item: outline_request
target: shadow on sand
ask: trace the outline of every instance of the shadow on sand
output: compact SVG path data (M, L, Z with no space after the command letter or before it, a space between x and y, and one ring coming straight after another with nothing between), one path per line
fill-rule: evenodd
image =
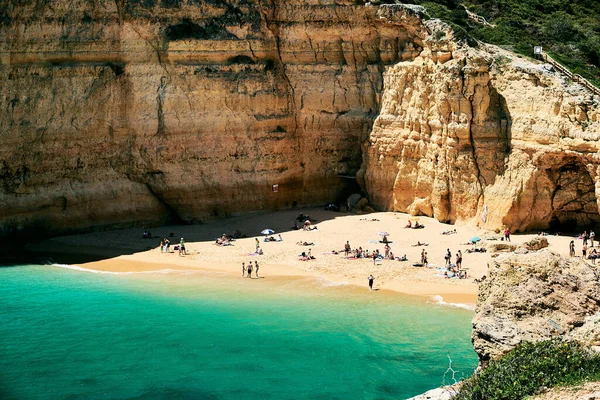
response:
M159 248L162 238L169 238L172 249L183 237L186 242L213 242L223 234L233 236L237 229L246 237L251 238L258 237L261 241L264 236L260 233L265 229L272 229L276 235L292 231L295 220L300 214L309 215L311 220L317 225L321 222L349 215L351 213L330 211L319 208L300 209L255 213L215 220L199 225L170 225L145 229L141 228L97 232L57 237L28 245L24 249L17 252L3 254L0 259L0 265L15 265L57 263L62 264L79 264L103 260ZM151 238L143 238L143 231L150 231Z

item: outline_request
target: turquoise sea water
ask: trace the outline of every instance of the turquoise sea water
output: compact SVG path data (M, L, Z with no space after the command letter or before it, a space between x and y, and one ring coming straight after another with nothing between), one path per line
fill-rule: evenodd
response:
M86 273L52 266L0 267L0 399L400 399L412 396L441 385L450 355L454 368L469 376L478 362L470 344L471 312L427 303L422 299L349 286L336 286L325 280L309 279L245 279L198 272L179 272L122 275Z

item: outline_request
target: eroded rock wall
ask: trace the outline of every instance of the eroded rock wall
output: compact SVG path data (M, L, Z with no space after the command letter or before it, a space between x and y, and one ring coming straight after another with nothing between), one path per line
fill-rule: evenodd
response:
M521 342L543 340L558 337L578 340L589 346L599 346L600 327L597 323L600 310L600 274L594 266L578 258L565 258L546 249L526 254L515 254L501 255L490 263L488 277L480 285L477 305L473 323L472 337L474 348L482 363L502 356Z
M451 38L452 32L442 24L429 22L430 34L425 40L422 53L415 59L401 62L386 69L381 110L365 147L361 177L373 203L380 208L431 216L447 222L468 221L490 229L510 228L514 231L551 228L566 229L600 223L598 212L599 180L600 99L551 70L551 66L532 62L491 46L482 46L478 49L457 46Z
M415 9L396 7L369 7L356 1L340 0L303 1L261 0L160 0L126 1L33 0L0 4L0 229L4 235L16 232L57 233L94 227L163 222L170 217L190 222L244 211L290 207L293 203L312 204L336 200L348 185L339 175L355 174L362 161L361 148L379 108L383 67L418 56L426 32ZM274 184L280 185L277 194L271 190Z

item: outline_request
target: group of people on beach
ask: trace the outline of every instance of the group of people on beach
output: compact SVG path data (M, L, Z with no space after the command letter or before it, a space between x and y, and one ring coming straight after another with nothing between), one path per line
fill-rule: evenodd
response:
M585 231L577 237L582 240L582 258L591 260L594 265L596 260L600 255L594 247L595 233L592 229L589 233ZM569 254L572 258L576 255L575 246L575 241L571 240L569 244ZM588 251L591 246L592 250ZM591 245L588 247L588 243Z
M160 249L161 253L171 253L170 247L171 245L170 241L168 238L164 238L160 243ZM182 239L181 237L179 245L175 245L172 250L177 250L179 255L186 255L187 253L185 246L185 242L183 237Z
M348 240L344 246L344 254L346 258L357 258L372 259L374 264L379 260L387 259L391 260L402 261L407 261L406 255L401 256L403 257L398 257L394 255L389 244L390 242L386 240L384 247L384 253L381 253L378 248L372 251L372 252L368 249L363 250L362 245L355 249L351 247ZM337 252L333 253L337 255ZM383 237L386 239L388 237Z
M451 262L452 257L452 253L449 248L446 251L444 258L445 260L445 266L446 270L444 274L445 278L450 278L457 277L461 279L467 278L467 271L464 269L462 269L462 251L458 250L455 257L455 263Z
M253 267L252 261L249 261L247 267L245 263L246 262L242 262L242 277L252 278L252 273L254 270L255 274L255 278L259 278L259 266L258 261L254 261L254 265Z

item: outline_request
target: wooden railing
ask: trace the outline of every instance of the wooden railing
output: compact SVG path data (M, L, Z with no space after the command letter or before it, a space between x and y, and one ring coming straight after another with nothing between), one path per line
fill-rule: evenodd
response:
M546 53L542 53L542 57L544 61L550 64L560 72L566 76L574 82L576 82L583 86L592 92L596 95L600 96L600 89L591 83L585 78L578 74L574 74Z

